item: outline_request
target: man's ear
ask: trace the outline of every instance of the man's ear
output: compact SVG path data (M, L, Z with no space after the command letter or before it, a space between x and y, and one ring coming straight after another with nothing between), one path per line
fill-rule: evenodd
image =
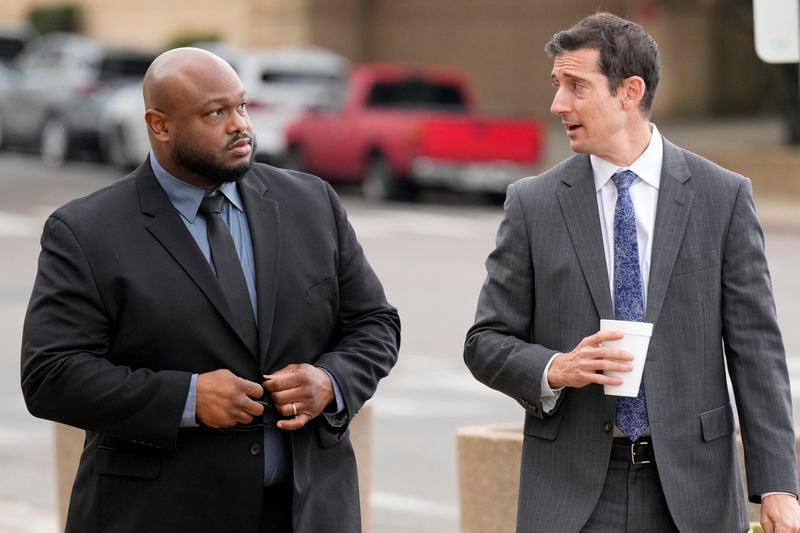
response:
M623 81L619 91L621 91L623 108L628 109L634 109L639 107L644 97L646 89L646 85L642 77L636 76L630 76Z
M167 115L160 111L152 109L148 109L145 114L145 120L148 130L153 137L159 141L166 142L169 140L169 132L168 119Z

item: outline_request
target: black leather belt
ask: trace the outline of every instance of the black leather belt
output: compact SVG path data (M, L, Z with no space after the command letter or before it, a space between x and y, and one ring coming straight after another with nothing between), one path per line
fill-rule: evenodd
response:
M641 437L634 442L624 437L614 438L612 449L611 459L618 461L625 461L632 465L636 465L655 464L655 457L653 451L652 442L650 437Z

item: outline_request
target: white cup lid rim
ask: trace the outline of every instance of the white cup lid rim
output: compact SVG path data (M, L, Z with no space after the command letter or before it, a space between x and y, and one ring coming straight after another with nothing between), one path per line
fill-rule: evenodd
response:
M607 319L601 319L600 330L618 330L628 335L637 335L650 336L652 335L653 325L652 323L642 322L624 321Z

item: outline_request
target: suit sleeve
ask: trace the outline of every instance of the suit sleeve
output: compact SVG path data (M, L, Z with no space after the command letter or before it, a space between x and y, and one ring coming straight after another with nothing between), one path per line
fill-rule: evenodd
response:
M127 439L144 441L165 448L174 448L191 377L191 373L172 371L155 372L145 369L133 369L113 364L108 357L112 345L113 329L89 264L78 240L68 226L59 218L51 217L47 222L42 236L38 270L23 329L21 364L22 391L28 408L33 415L88 430Z
M798 495L796 471L795 440L791 410L791 394L783 344L777 323L770 276L765 255L763 234L757 219L749 180L742 180L731 220L724 250L722 269L722 314L723 340L730 374L736 398L745 453L749 500L758 503L762 494L769 492L787 492Z
M338 326L332 348L321 356L315 364L333 374L340 388L346 409L344 415L336 420L328 416L328 421L343 431L364 403L373 396L380 379L386 376L396 362L400 341L400 321L397 311L387 301L381 284L368 262L358 241L344 209L331 187L326 182L325 186L331 203L338 234L337 274L339 290Z
M545 368L556 351L531 342L535 306L534 287L535 275L530 241L524 223L520 199L514 184L508 188L504 217L498 230L495 248L486 261L487 276L479 297L475 322L467 333L464 352L465 364L479 381L515 399L533 416L542 418L541 382Z

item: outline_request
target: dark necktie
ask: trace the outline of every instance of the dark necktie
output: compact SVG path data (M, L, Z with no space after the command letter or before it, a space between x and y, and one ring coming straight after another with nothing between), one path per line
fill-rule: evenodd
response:
M228 227L220 215L225 198L222 194L204 197L197 212L206 218L207 224L207 234L217 277L227 301L238 331L242 332L243 338L253 353L257 354L257 342L258 334L249 294L241 263Z
M615 320L644 322L644 305L642 280L638 249L636 226L633 203L630 195L629 188L637 176L630 170L619 172L612 177L618 191L618 197L615 210L614 225L614 305ZM616 405L616 426L634 442L649 425L643 379L637 397L618 397Z

